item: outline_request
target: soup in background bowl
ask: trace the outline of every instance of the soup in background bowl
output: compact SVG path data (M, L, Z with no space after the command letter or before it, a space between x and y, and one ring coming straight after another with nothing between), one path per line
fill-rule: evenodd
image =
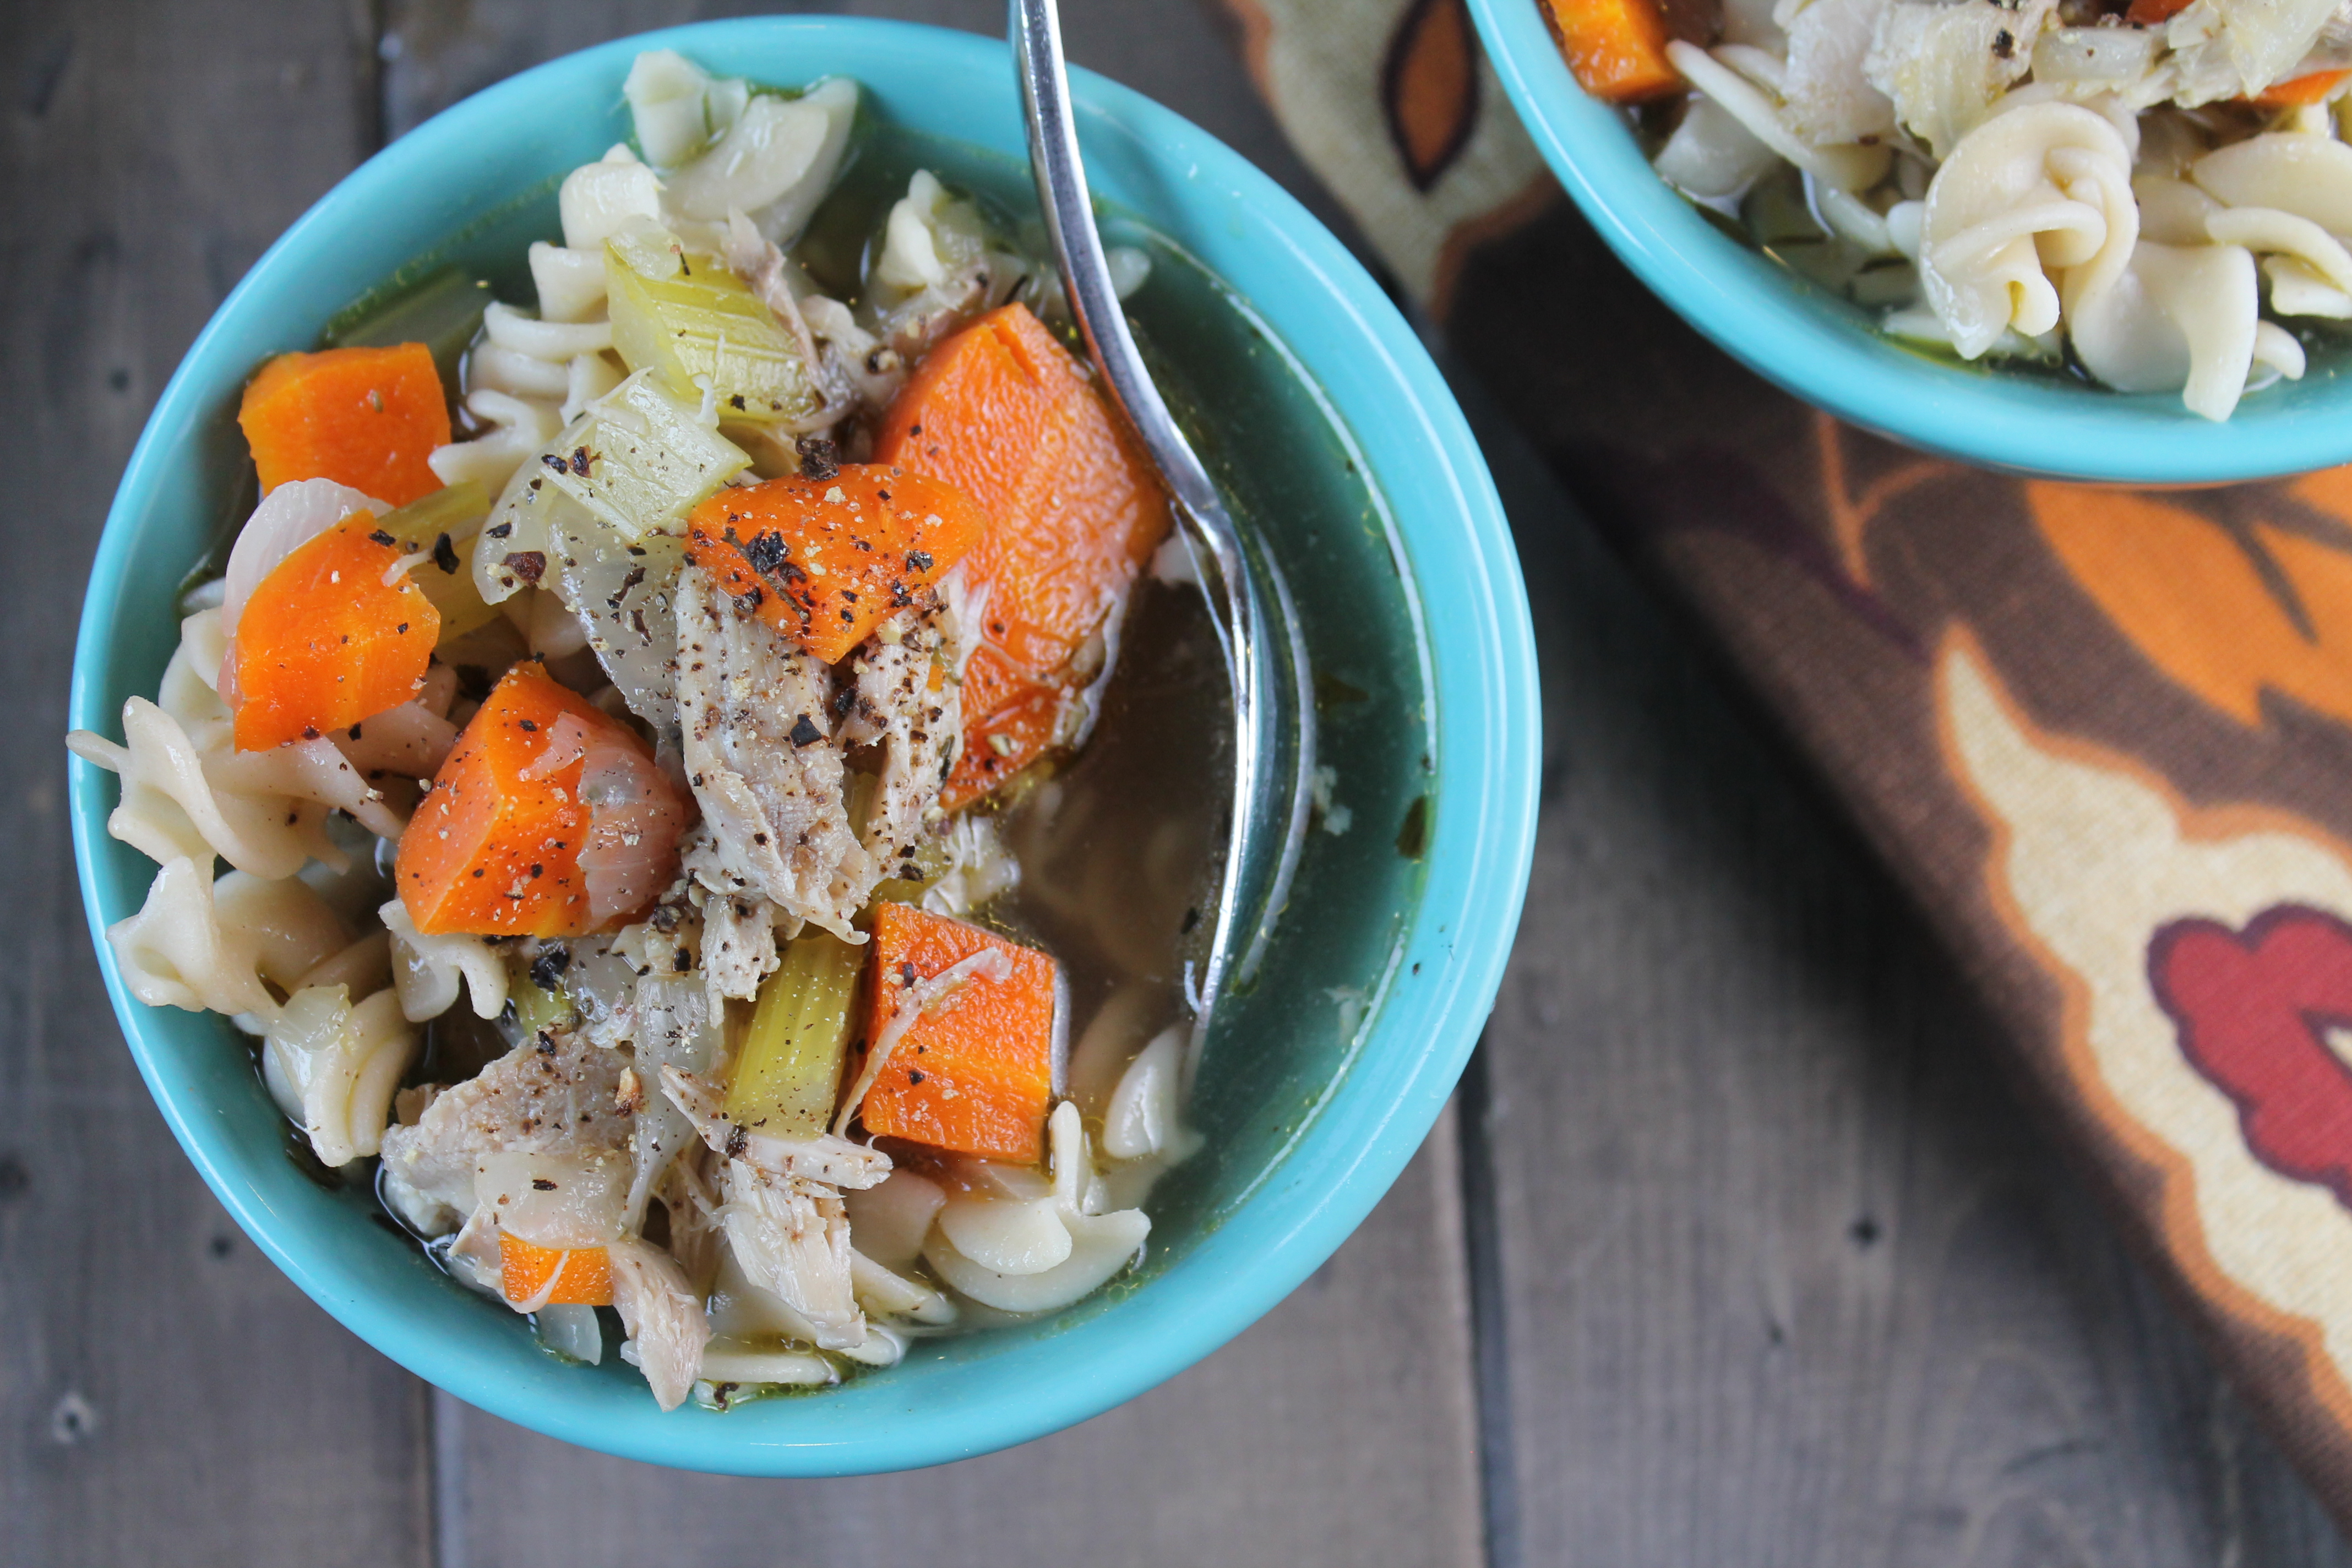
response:
M1213 140L1131 93L1081 75L1077 101L1108 238L1151 258L1130 313L1186 426L1296 592L1317 700L1323 803L1264 966L1225 1001L1185 1114L1202 1143L1149 1194L1151 1230L1139 1264L1066 1310L912 1343L903 1360L797 1398L659 1412L629 1366L577 1367L544 1354L516 1314L460 1287L382 1215L367 1185L322 1180L260 1085L247 1042L220 1017L137 1004L101 933L140 908L153 864L105 833L115 782L78 762L71 785L77 847L105 973L135 1056L173 1129L226 1205L280 1267L362 1337L435 1384L520 1425L626 1457L742 1473L820 1474L912 1467L987 1450L1080 1420L1175 1373L1244 1327L1328 1256L1393 1179L1441 1107L1493 999L1528 870L1538 734L1525 601L1493 490L1461 419L1416 342L1357 265L1289 199ZM177 637L180 585L250 510L236 400L253 368L278 353L310 348L350 307L453 267L528 302L527 243L556 237L556 182L629 133L618 87L640 49L670 47L716 72L792 89L834 75L859 82L871 117L835 205L875 206L921 166L1013 221L1032 208L1011 67L1000 45L956 34L862 21L777 20L707 25L611 45L541 67L458 106L373 159L288 233L223 306L169 385L134 455L101 543L77 655L74 724L113 735L126 698L152 693ZM1032 844L1019 920L1065 952L1076 1027L1117 1005L1122 984L1167 982L1165 951L1130 936L1181 911L1150 909L1138 865L1197 853L1214 816L1188 743L1218 717L1192 600L1166 586L1144 591L1094 740L1056 778L1064 828Z
M2226 422L2190 412L2176 378L2166 390L2126 393L2096 384L2053 336L2042 342L2005 342L1980 359L1962 360L1950 348L1904 340L1884 329L1910 269L1897 254L1860 275L1861 252L1849 243L1822 243L1832 205L1860 213L1859 205L1814 197L1774 159L1737 216L1704 209L1662 179L1651 161L1667 127L1646 141L1633 114L1580 88L1546 19L1547 0L1471 0L1472 15L1512 103L1571 197L1620 258L1668 305L1749 368L1839 416L1914 446L1978 464L2053 478L2144 484L2214 483L2309 471L2352 458L2352 381L2334 323L2293 316L2294 335L2271 320L2257 347L2275 363L2302 366L2300 380L2269 381L2240 396L2202 384L2189 400ZM1716 89L1738 100L1755 94L1710 56L1673 48ZM2191 189L2148 223L2147 236L2177 244L2186 205L2211 205ZM1892 312L1911 331L1950 336L1949 323L1918 309ZM2109 353L2108 374L2146 369L2123 363L2146 346L2126 332L2127 354ZM2070 118L2090 110L2056 103L2034 105L2032 118ZM1936 165L1925 156L1898 161L1923 175ZM1758 50L1732 56L1769 75ZM2050 90L2047 85L2013 93L2019 103ZM2110 132L2111 153L2130 139ZM1903 215L1915 227L1924 203Z

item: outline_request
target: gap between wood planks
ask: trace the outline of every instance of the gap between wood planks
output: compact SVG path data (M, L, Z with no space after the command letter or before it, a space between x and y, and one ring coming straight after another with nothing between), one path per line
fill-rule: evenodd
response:
M1470 1298L1474 1387L1476 1402L1482 1540L1488 1568L1521 1568L1523 1558L1514 1442L1500 1225L1492 1134L1493 1096L1488 1043L1485 1032L1467 1065L1455 1100L1465 1252Z

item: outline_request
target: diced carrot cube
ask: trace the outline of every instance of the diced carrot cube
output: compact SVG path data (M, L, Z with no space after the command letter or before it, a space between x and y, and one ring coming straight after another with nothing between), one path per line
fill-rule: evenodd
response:
M1665 53L1670 35L1664 13L1657 0L1547 0L1547 8L1564 56L1580 84L1591 95L1614 103L1633 103L1682 91L1685 85Z
M430 350L420 342L381 348L356 347L283 354L268 362L245 390L239 414L265 494L283 482L328 478L398 508L442 488L427 461L434 448L449 443L451 433L446 397Z
M996 681L989 701L975 708L981 716L967 721L962 747L940 794L940 805L951 812L985 796L1044 754L1054 742L1069 693L1066 688L1010 673L1010 678ZM964 692L968 703L974 687L971 671L984 661L1002 663L996 649L982 646L968 666Z
M399 895L420 932L556 937L585 934L600 926L579 857L591 827L591 808L579 798L584 755L547 757L556 726L569 716L589 735L631 749L651 770L651 758L635 733L555 681L534 661L512 668L470 720L401 838L395 869Z
M866 1039L878 1041L910 988L985 948L995 948L1011 963L1012 975L1003 982L977 974L907 1029L863 1100L862 1117L866 1131L985 1158L1034 1163L1043 1158L1045 1125L1053 1100L1056 965L1051 956L973 925L904 904L885 902L877 909L873 931L874 956Z
M257 584L239 616L224 696L233 710L235 742L241 751L260 751L352 726L412 699L426 673L440 626L439 612L405 574L387 584L386 575L405 552L379 530L372 514L361 510L294 550Z
M2267 110L2305 107L2323 102L2352 72L2343 68L2329 68L2312 72L2273 85L2252 100L2254 106Z
M510 1305L533 1301L553 1279L553 1287L544 1298L544 1305L612 1305L613 1296L609 1255L604 1247L565 1249L541 1247L500 1231L501 1292Z
M698 505L689 518L688 554L733 595L752 601L759 618L827 664L838 662L898 609L913 603L915 591L934 584L973 549L987 531L987 517L953 484L879 464L843 466L829 479L787 476L749 487L724 489Z
M1085 681L1070 670L1071 659L1122 597L1168 531L1171 515L1158 477L1076 360L1025 308L1015 303L992 312L933 350L893 405L876 445L883 460L945 479L967 492L990 519L989 531L965 564L967 583L989 595L982 637L1000 653L1009 674L1000 691L1003 701L1028 701L1040 687L1054 687L1066 700ZM968 683L963 694L966 760L977 771L995 707Z

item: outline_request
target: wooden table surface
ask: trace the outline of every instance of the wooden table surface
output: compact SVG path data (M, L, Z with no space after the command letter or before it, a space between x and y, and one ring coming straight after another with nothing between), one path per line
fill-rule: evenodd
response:
M0 1062L0 1563L563 1567L621 1563L1244 1564L2299 1564L2352 1562L2339 1538L2004 1087L1989 1025L1827 801L1679 621L1612 559L1471 385L1462 385L1519 536L1543 659L1548 752L1541 839L1513 968L1456 1108L1356 1237L1263 1322L1187 1374L1075 1431L911 1478L792 1483L694 1477L601 1458L520 1431L428 1389L352 1338L268 1265L218 1208L161 1124L121 1046L90 953L62 814L64 705L79 595L108 499L146 413L194 332L282 226L376 145L455 99L552 53L701 14L661 0L14 0L0 14L0 508L10 546L0 687L18 718L0 773L19 827L0 842L0 984L10 1018ZM1205 124L1338 222L1255 100L1208 0L1066 0L1072 55ZM880 0L849 8L997 31L996 0Z

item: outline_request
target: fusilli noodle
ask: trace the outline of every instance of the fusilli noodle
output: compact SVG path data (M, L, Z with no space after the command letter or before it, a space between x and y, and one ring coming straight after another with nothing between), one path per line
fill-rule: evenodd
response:
M289 877L311 858L340 868L348 859L325 834L328 813L341 809L382 837L397 837L401 824L378 793L326 738L308 739L262 753L235 750L229 715L205 672L217 668L218 610L204 610L184 621L182 643L163 675L160 703L134 696L123 707L124 742L118 744L89 731L74 731L67 742L76 755L122 778L121 799L108 823L110 833L161 863L182 858L208 863L215 856L257 877Z
M437 1017L457 1003L461 983L469 994L473 1011L483 1019L495 1018L503 1011L509 995L509 978L504 958L484 937L462 934L421 935L400 900L394 898L383 904L378 914L390 935L392 977L404 1016L413 1024Z
M1846 246L1842 285L1857 302L1885 306L1887 331L1948 346L1967 360L1992 354L2058 360L2063 333L2083 370L2119 391L2178 391L2191 412L2224 420L2255 378L2304 374L2302 342L2262 313L2282 318L2352 319L2352 153L2336 123L2352 124L2352 97L2346 96L2347 40L2326 0L2198 0L2158 26L2119 25L2042 0L1778 0L1769 19L1746 0L1724 8L1724 41L1710 49L1675 40L1664 50L1694 93L1653 161L1659 174L1693 196L1715 204L1743 199L1781 160L1803 175L1803 206L1820 238ZM2221 99L2268 116L2265 129L2246 135L2242 119L2199 110ZM1811 234L1774 230L1765 243L1808 244Z
M395 1089L416 1048L416 1038L403 1018L396 994L386 989L354 1005L348 986L339 984L297 990L269 1023L264 1047L264 1077L280 1107L303 1128L320 1161L332 1168L379 1152Z

